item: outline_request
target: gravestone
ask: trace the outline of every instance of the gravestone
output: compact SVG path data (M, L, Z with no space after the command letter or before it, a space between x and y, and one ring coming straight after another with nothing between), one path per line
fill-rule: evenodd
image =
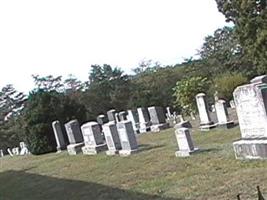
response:
M199 93L196 97L197 106L199 114L200 122L200 130L203 131L208 131L212 128L216 127L216 126L213 121L211 121L206 101L206 95L203 93Z
M65 124L65 127L66 131L69 141L70 144L67 146L67 150L70 156L71 155L75 155L82 151L81 150L81 149L84 144L83 140L83 136L78 122L77 120L71 120L71 121Z
M115 121L117 124L120 120L119 115L119 113L115 113Z
M139 133L139 124L137 111L133 110L128 110L127 113L128 113L127 118L127 120L132 122L133 127L134 131L136 134Z
M234 100L230 100L230 107L233 109L235 109L235 104Z
M152 125L151 126L151 131L154 132L160 132L162 130L169 128L169 125L166 121L163 109L164 108L160 107L152 106L154 107L149 107L148 110L150 117Z
M11 150L9 149L11 148L7 148L7 151L12 158L14 156Z
M241 139L233 143L236 159L267 159L267 116L266 112L267 108L267 76L265 75L263 76L259 76L251 80L250 84L240 86L235 89L233 94L235 102L237 114L239 122L241 133Z
M26 155L30 154L30 153L25 143L24 142L20 142L20 151L19 155Z
M229 117L227 109L225 100L219 99L215 104L216 112L218 121L217 125L218 127L227 128L232 128L234 126L234 122L229 120Z
M97 123L101 125L106 124L104 123L108 123L109 120L108 119L105 115L101 114L102 115L98 115L97 118Z
M167 107L166 109L167 111L167 115L166 113L167 119L170 119L172 116L171 112L171 108L169 107Z
M19 153L19 147L16 147L12 148L12 154L15 155L19 155L20 151Z
M0 149L0 157L4 157L4 154L2 149Z
M140 128L139 129L140 133L144 133L148 131L150 131L150 127L151 123L150 121L148 112L146 108L137 108L138 115L139 119L139 124Z
M84 138L84 142L85 146L82 147L82 150L83 154L88 155L94 155L102 151L107 149L107 146L101 134L101 130L99 124L95 122L87 122L81 126L82 133Z
M107 113L108 119L111 123L111 121L115 121L115 116L116 110L114 109L109 110Z
M176 157L187 157L191 155L193 153L199 150L197 149L199 148L195 148L192 140L190 132L188 128L180 128L176 126L175 127L175 132L176 138L178 145L179 150L175 152Z
M122 110L119 114L119 120L122 121L127 120L127 112L123 111Z
M52 121L52 126L56 141L57 145L57 152L61 152L59 151L66 149L66 145L67 146L65 142L61 127L61 125L59 121L54 121L53 123Z
M117 128L119 136L121 142L122 150L118 151L121 156L127 156L137 152L138 148L138 146L135 133L134 132L132 124L130 121L123 121L118 123L117 124Z
M108 147L108 151L106 151L106 154L109 155L114 155L118 153L121 148L121 144L119 136L116 125L114 122L110 122L103 125L103 130L106 142Z

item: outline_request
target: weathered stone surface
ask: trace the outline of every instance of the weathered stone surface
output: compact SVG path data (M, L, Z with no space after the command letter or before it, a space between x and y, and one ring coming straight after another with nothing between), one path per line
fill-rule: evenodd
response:
M76 155L81 152L81 149L84 145L83 141L82 143L71 144L67 146L67 150L69 155Z
M122 121L127 120L127 112L123 111L122 110L119 114L119 118L121 122Z
M197 108L198 108L200 120L200 130L203 131L207 131L211 129L212 128L217 127L215 126L213 121L211 121L206 101L206 95L203 93L198 93L200 94L196 95Z
M151 124L148 112L146 108L137 108L138 115L139 119L140 133L144 133L148 131L150 131L150 126Z
M127 113L128 113L127 118L127 120L132 122L133 128L135 132L135 133L139 133L139 124L138 115L137 111L133 110L128 110Z
M107 112L108 120L111 121L115 121L115 116L116 110L114 109L112 109Z
M150 118L150 122L151 121L153 125L156 124L161 124L166 123L166 121L163 109L164 108L160 107L152 106L154 107L149 107L148 110Z
M253 79L250 84L240 86L236 88L233 94L235 102L237 114L239 122L241 133L241 139L233 143L234 148L235 152L236 158L241 159L267 159L267 117L266 113L267 107L267 91L266 76L260 76Z
M102 115L98 115L97 118L97 123L101 125L102 125L108 122L109 121L107 117L105 115L101 114Z
M71 121L65 124L65 127L69 141L70 144L74 144L83 142L83 138L79 124L77 120L71 120Z
M176 157L186 157L195 152L199 149L197 148L195 148L192 140L190 132L188 128L177 128L175 131L176 139L178 144L179 150L175 152Z
M103 125L103 130L106 142L108 147L108 151L106 151L106 154L109 155L113 155L117 154L120 149L121 151L121 144L119 136L117 129L116 124L112 122L110 122Z
M56 141L57 145L57 151L60 152L61 150L65 150L67 145L65 141L61 127L61 125L59 121L58 120L53 122L52 121L52 126Z
M229 117L226 105L226 102L223 100L222 99L218 100L215 104L216 112L218 121L217 126L221 128L232 128L234 126L234 122L229 120Z
M117 127L119 136L121 142L122 150L119 151L119 154L123 156L129 155L134 152L137 151L138 147L138 146L135 133L134 132L132 125L130 121L124 121L117 123Z
M101 151L107 149L107 147L102 135L101 134L101 130L99 124L95 122L88 122L84 124L83 124L81 128L84 139L85 146L83 147L82 148L83 154L89 155L93 155L96 154Z

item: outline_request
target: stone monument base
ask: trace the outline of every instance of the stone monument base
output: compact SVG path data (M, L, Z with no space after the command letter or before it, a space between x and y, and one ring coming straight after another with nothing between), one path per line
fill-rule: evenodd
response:
M188 121L184 121L180 122L177 124L175 126L176 130L178 128L192 128L192 126L190 122Z
M190 151L184 150L180 150L175 152L175 156L178 157L187 157L196 152L200 150L198 148L194 148L194 150Z
M216 127L228 129L230 128L233 128L234 126L234 121L230 121L228 122L223 124L217 123L216 125L218 126Z
M84 145L84 143L79 143L75 144L71 144L67 146L67 150L69 155L76 155L81 152L81 150Z
M151 127L149 126L140 126L139 132L141 133L145 133L150 131L151 129Z
M212 123L214 122L211 122L207 123L201 123L200 126L200 131L209 131L211 129L216 127L216 124Z
M86 145L83 147L82 146L82 151L84 155L95 155L102 151L107 150L107 145L105 144L100 144L102 145L98 145L94 147Z
M162 123L164 124L159 124L153 125L149 128L151 128L151 132L160 132L162 130L166 129L170 127L168 123Z
M120 150L119 153L120 156L128 156L132 154L134 154L138 152L138 149L133 149L135 150Z
M251 139L242 139L234 142L233 145L236 159L267 159L267 138L253 138Z
M106 150L106 155L111 156L118 154L119 154L119 150L108 150L107 152Z

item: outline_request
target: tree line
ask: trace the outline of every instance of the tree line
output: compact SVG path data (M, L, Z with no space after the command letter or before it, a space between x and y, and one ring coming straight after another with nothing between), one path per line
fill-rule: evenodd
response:
M27 96L17 90L11 85L7 85L0 90L0 148L5 149L16 145L21 141L26 141L32 153L37 154L54 151L56 146L51 125L52 121L59 120L64 123L76 117L80 123L96 119L97 115L104 113L113 108L118 111L156 105L165 107L170 106L180 112L187 114L191 112L196 112L195 95L200 92L206 92L209 97L209 103L213 102L213 95L215 91L219 97L229 101L232 97L232 92L237 86L245 83L254 76L266 73L267 67L267 17L266 0L256 0L250 1L244 0L238 1L216 0L218 10L224 14L227 20L232 22L233 26L220 28L205 38L197 59L190 58L179 64L164 66L159 63L148 60L142 61L134 70L134 75L129 75L123 72L120 68L111 66L107 64L101 65L92 65L89 70L88 80L83 82L71 75L64 80L61 76L55 77L49 75L44 77L33 75L35 86Z

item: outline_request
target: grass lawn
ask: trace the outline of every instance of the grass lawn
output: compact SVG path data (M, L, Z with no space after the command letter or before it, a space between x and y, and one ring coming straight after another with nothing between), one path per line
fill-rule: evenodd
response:
M96 156L85 156L81 154L76 156L70 156L65 152L59 154L53 153L40 156L32 156L11 158L7 156L0 160L0 198L5 200L22 199L57 199L116 200L126 200L130 199L134 200L159 199L171 200L192 199L199 199L203 200L210 199L236 199L236 194L241 193L241 199L256 199L256 186L260 185L262 191L267 193L267 161L243 161L235 160L234 154L232 146L232 141L240 137L239 127L228 130L224 130L216 129L206 133L201 133L194 129L192 135L195 145L205 151L194 155L188 158L176 158L174 154L177 148L176 141L173 128L156 134L145 134L138 137L141 151L137 154L127 157L109 157L102 153Z

